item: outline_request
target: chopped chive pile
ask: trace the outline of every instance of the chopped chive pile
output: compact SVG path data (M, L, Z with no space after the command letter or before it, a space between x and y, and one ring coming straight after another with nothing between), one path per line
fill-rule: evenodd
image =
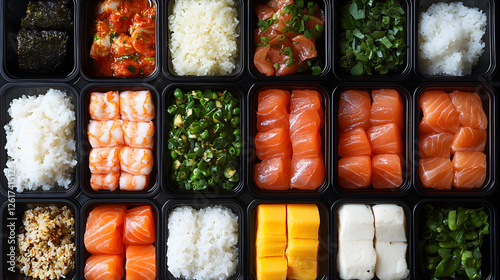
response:
M174 100L167 110L172 117L172 121L169 126L168 148L171 160L170 178L181 188L188 190L203 190L207 189L218 190L232 190L238 183L240 179L239 168L239 158L242 147L240 131L240 110L238 97L229 91L196 90L184 92L177 88L174 92Z
M404 63L406 52L405 30L406 20L405 12L396 0L352 0L341 9L341 20L342 32L340 36L340 47L341 53L340 66L348 71L353 75L362 75L385 74L396 71Z

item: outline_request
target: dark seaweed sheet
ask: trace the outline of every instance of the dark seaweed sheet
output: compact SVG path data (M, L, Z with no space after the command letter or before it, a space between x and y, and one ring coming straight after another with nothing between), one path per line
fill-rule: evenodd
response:
M29 30L25 29L21 29L18 34L17 38L18 42L18 52L19 66L22 71L37 73L46 73L61 72L63 69L63 65L66 55L66 49L68 38L67 32L63 31Z
M49 30L70 30L73 24L71 11L67 6L66 2L55 0L50 0L46 1L30 1L27 8L26 15L21 21L21 28L26 28L31 29L35 28Z

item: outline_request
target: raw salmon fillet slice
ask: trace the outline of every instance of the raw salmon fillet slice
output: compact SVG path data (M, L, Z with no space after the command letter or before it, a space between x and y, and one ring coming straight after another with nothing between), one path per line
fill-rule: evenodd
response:
M367 91L353 90L348 90L341 93L339 103L338 122L340 131L344 131L355 128L360 127L366 129L370 128L370 123L371 101L370 97Z
M126 249L126 263L125 268L126 276L126 280L154 280L157 278L156 255L156 248L152 245L128 245Z
M316 127L312 126L307 126L295 132L291 138L290 137L292 148L294 158L295 157L306 157L310 156L315 157L321 155L321 148L322 144L321 135L318 131Z
M381 155L376 155L372 157L372 184L375 189L390 189L397 188L401 186L403 182L402 172L401 161L399 156L394 154L383 154Z
M281 128L275 128L268 131L262 132L258 132L255 138L255 146L256 154L260 160L275 158L280 157L291 157L292 149L289 136L288 131Z
M467 92L455 91L449 94L451 101L459 113L459 119L462 126L470 127L480 129L487 129L488 123L488 119L483 109L483 105L481 100L477 93L473 92Z
M294 156L291 161L291 167L290 175L291 173L290 186L291 188L307 190L314 190L323 184L325 176L324 162L322 157L313 157L299 158Z
M419 177L422 184L425 188L430 188L442 190L450 190L452 185L453 177L453 164L449 158L438 158L437 157L433 158L419 159Z
M372 149L372 154L401 154L403 150L403 145L402 141L401 132L396 124L392 123L383 125L370 127L367 131L368 138Z
M399 93L393 89L381 89L372 91L372 104L371 108L370 121L372 126L376 126L391 123L395 123L399 128L402 132L404 130L403 103Z
M289 122L290 127L289 128L291 138L294 134L294 133L309 125L316 127L317 131L320 131L322 123L322 119L317 110L302 110L298 112L294 112L290 113Z
M270 89L259 92L258 97L257 120L257 127L258 131L265 131L270 130L274 128L279 128L288 129L289 125L289 121L288 110L290 99L290 93L287 91L275 89Z
M361 156L371 156L371 152L372 152L369 140L365 131L363 128L354 128L356 129L349 130L341 133L339 139L338 150L338 154L340 157Z
M99 255L91 255L87 260L85 264L84 271L84 278L87 280L121 280L125 271L123 266L124 262L123 258L123 254L119 255L113 255L101 254Z
M452 141L451 150L452 153L470 151L483 152L486 144L487 133L485 129L476 129L468 127L460 127L459 131L455 134Z
M298 112L306 110L315 110L319 112L322 108L322 103L323 99L319 92L314 90L293 90L291 96L291 112Z
M153 212L150 206L139 206L130 209L126 211L124 224L124 228L123 243L129 245L129 244L136 245L148 245L154 243L156 239L155 232L155 221Z
M423 113L423 117L419 126L420 133L441 132L456 132L459 128L460 123L459 118L459 114L456 110L449 97L444 91L426 91L420 96L419 103L420 107Z
M254 179L258 187L262 189L273 190L286 190L290 188L290 158L274 158L272 159L268 159L256 164L255 166Z
M258 71L263 74L267 76L273 76L275 71L275 70L271 61L266 60L267 55L270 49L269 47L262 46L258 46L260 47L257 47L254 55L254 64Z
M454 135L450 133L438 133L434 134L421 135L419 138L419 157L422 158L440 157L445 158L451 158L451 149L450 149Z
M485 181L487 173L486 167L487 169L486 155L481 152L456 152L453 157L452 164L453 162L454 173L453 186L460 188L470 189L475 188L480 188Z
M349 189L368 188L371 184L371 161L370 157L366 156L357 156L353 157L349 157L341 158L338 163L338 182L341 187Z
M87 251L93 254L121 254L124 250L124 245L122 241L123 224L124 220L126 207L122 205L113 205L111 206L97 206L90 212L87 219L85 232L84 235L84 244Z

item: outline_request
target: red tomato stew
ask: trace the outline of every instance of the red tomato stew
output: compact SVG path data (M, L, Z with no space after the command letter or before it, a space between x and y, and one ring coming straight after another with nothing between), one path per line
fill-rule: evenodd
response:
M98 76L111 77L124 77L145 76L150 75L156 68L155 31L156 9L154 2L151 3L147 0L102 0L96 5L93 30L94 37L90 52L90 56L93 60L95 74Z
M313 75L319 75L322 70L320 64L321 64L316 47L316 41L324 35L325 14L316 3L311 2L288 0L272 0L265 4L259 3L255 6L255 10L258 20L257 27L254 33L254 45L255 49L254 60L254 67L262 74L268 76L279 76L311 71Z

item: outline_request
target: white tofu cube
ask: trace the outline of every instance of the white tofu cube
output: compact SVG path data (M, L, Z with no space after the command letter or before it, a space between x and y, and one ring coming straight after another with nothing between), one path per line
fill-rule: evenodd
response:
M340 241L338 246L337 267L338 272L341 279L356 279L365 280L373 278L376 264L377 256L373 246L373 240L367 240L365 241Z
M375 272L377 276L380 280L397 280L404 279L408 276L409 272L406 260L407 242L391 242L377 241L375 246L377 257L376 267Z
M370 242L373 242L374 236L374 219L371 208L370 206L362 204L344 204L339 208L338 213L338 236L339 241L353 241L370 240Z
M377 241L397 242L406 242L407 240L405 230L405 215L404 211L402 207L394 204L379 204L372 207L373 211L374 218L375 224L375 236Z

